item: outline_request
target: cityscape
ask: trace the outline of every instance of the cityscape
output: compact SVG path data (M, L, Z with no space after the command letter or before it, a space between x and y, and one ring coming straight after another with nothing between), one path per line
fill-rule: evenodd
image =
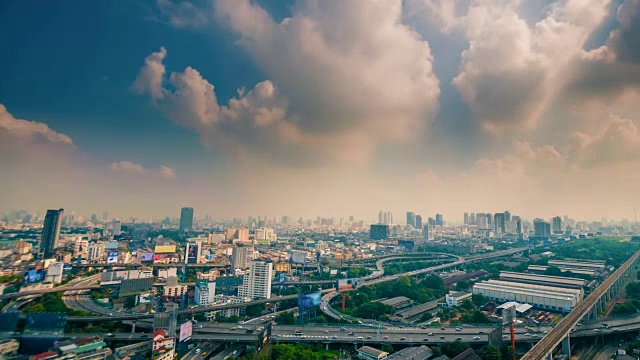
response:
M112 0L76 1L9 0L0 2L0 322L0 360L384 360L640 360L640 165L640 0Z

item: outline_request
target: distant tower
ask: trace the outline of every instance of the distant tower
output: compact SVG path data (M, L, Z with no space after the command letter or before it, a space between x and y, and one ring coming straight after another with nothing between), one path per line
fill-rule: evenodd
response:
M413 212L407 212L406 217L407 225L409 225L413 227L417 226L416 225L415 217L415 213Z
M194 209L191 207L185 207L181 209L180 224L179 229L180 233L183 233L192 231L193 225L193 219Z
M41 243L41 251L44 259L49 258L53 255L53 251L56 247L59 239L60 231L60 227L64 211L64 209L57 210L48 210L45 217L42 236Z
M415 226L413 226L417 229L422 229L423 225L422 216L420 215L416 215L415 218Z

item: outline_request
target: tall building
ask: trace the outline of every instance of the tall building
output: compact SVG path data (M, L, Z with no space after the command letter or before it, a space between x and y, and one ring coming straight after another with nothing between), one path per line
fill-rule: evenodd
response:
M277 241L277 236L274 230L270 228L260 228L255 231L255 240L258 241L265 241L269 243Z
M215 295L216 281L197 281L195 286L194 301L199 305L208 305L214 302Z
M234 274L236 269L240 269L244 270L250 266L250 263L253 259L254 249L251 245L246 247L232 247L231 266L232 271Z
M48 210L45 217L42 236L40 250L44 259L51 258L54 250L57 246L60 233L60 227L64 211L64 209L60 209L58 210Z
M507 222L511 220L511 213L507 210L505 211L504 212L504 218L505 222Z
M413 226L417 229L422 229L423 224L422 221L422 216L420 215L416 215L415 218L415 226Z
M425 224L423 228L423 239L426 241L430 241L434 240L434 236L433 227L429 224Z
M496 235L505 233L505 214L503 213L496 213L494 216L494 227L495 233Z
M185 247L185 251L184 264L196 264L200 262L202 249L202 244L201 240L196 242L188 242Z
M553 234L562 234L563 230L562 218L559 216L557 216L552 218L552 230Z
M542 219L536 218L538 219L534 219L534 233L535 237L540 238L549 238L551 234L551 231L550 224Z
M122 228L121 221L118 220L113 223L113 228L112 233L114 236L118 236L121 235Z
M469 213L465 212L463 217L463 221L464 225L469 225L469 221L470 221L469 217Z
M243 297L248 297L252 299L267 299L271 297L271 292L273 273L273 263L269 260L253 260L251 263L249 272L244 275L243 284L238 289L238 296Z
M388 239L389 228L388 225L384 224L373 224L371 225L370 226L370 239L373 240L384 240Z
M179 229L180 233L190 232L193 228L193 224L194 210L192 207L183 207L181 210L180 222Z
M436 226L444 226L443 214L436 214L435 222Z
M413 212L407 212L406 217L407 221L407 225L409 225L413 227L415 227L415 213Z
M436 220L434 218L430 217L428 219L428 224L432 226L433 227L437 226L436 225Z
M469 225L476 225L476 214L474 213L470 213L469 216Z

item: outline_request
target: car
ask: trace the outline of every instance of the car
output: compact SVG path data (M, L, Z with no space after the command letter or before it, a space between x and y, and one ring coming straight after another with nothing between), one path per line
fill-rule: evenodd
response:
M302 335L301 337L300 335L300 339L306 339L306 336Z
M195 352L196 354L201 352L201 349L196 349Z
M576 326L582 326L582 323L576 323Z
M507 338L509 336L507 334L503 334L502 336L503 338Z
M458 331L458 332L463 330L461 329L463 328L458 327L457 329L456 327L456 331Z
M402 341L406 340L405 337L400 337L400 339L398 340Z
M272 336L270 337L275 338L279 336L276 334L272 334Z
M444 330L443 331L447 329L445 327L441 327L440 330Z
M329 333L329 331L328 330L324 330L324 333Z
M531 334L529 333L525 333L525 336L531 336Z
M231 327L230 330L234 331L238 329L238 328L234 326L235 327Z
M303 335L303 332L299 330L295 330L294 333L294 335L298 336Z
M198 328L202 329L203 327L203 325L199 325Z
M358 340L363 340L363 337L362 336L358 336L357 339Z
M434 335L433 332L430 332L426 335L429 336L433 336Z
M480 337L478 336L474 336L474 338L472 339L476 340L480 340Z
M371 336L367 336L366 338L367 340L371 340L373 338Z
M383 335L383 339L389 339L389 337L385 335L384 337Z
M440 339L445 339L445 336L440 336Z
M479 334L485 334L485 331L479 330L481 331L478 331Z
M238 326L238 329L243 329L243 327L242 326Z
M574 327L572 330L571 328L571 332L575 332L576 330Z
M462 341L462 338L461 337L457 337L456 340L457 341Z
M599 332L602 330L598 329L593 329L593 332Z
M349 331L348 336L354 336L355 335L354 332L350 332Z
M424 338L423 340L424 342L428 342L429 340L429 338Z
M336 337L335 335L330 338L332 339L337 339L337 335Z
M340 331L346 331L346 328L342 327L341 326Z
M112 337L115 336L111 333L107 333L106 336L108 337Z

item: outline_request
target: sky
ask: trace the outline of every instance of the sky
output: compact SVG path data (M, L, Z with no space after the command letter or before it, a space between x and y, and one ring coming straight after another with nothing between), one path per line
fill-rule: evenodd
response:
M218 218L254 216L348 217L374 221L379 210L392 211L400 220L408 210L428 217L440 212L453 221L462 221L462 212L494 212L507 210L528 218L566 215L580 219L634 219L635 208L640 208L640 0L542 0L268 1L230 0L204 1L139 0L46 2L27 0L0 1L0 190L0 212L23 208L41 212L51 207L84 214L108 212L113 216L178 216L181 206L193 206L197 217L208 215Z

